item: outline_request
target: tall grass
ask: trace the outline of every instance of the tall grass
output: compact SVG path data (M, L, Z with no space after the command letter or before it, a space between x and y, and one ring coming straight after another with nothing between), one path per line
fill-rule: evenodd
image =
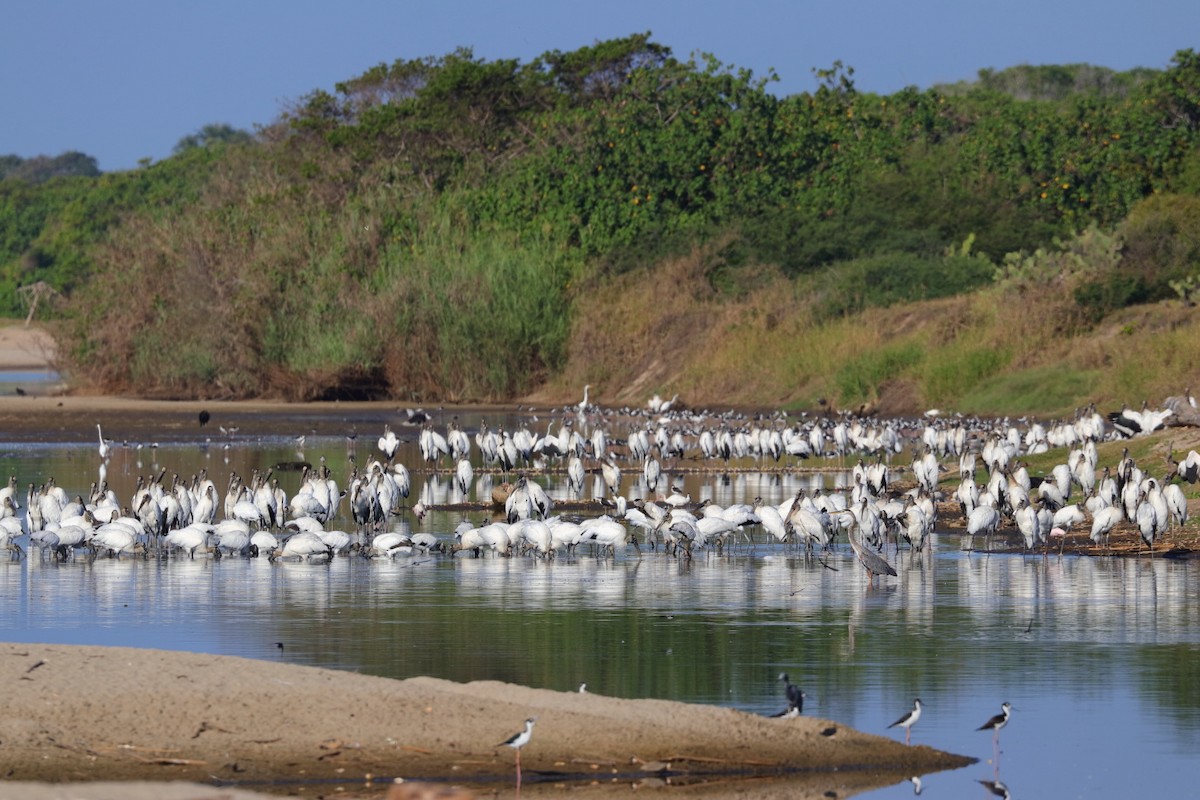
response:
M1200 321L1177 302L1147 306L1090 329L1076 312L1068 288L996 288L956 297L878 308L831 319L815 320L820 288L804 280L759 279L759 288L737 298L717 291L704 279L714 253L699 247L689 256L619 277L591 288L577 315L564 382L554 396L565 396L587 381L611 402L643 403L652 393L679 393L688 402L700 405L772 405L811 410L822 400L837 408L867 403L891 412L914 412L933 406L965 412L1065 416L1094 400L1104 408L1177 393L1187 384L1200 385L1200 349L1190 346L1200 332Z
M842 364L833 377L838 397L843 404L861 403L877 399L879 388L889 381L903 377L907 371L921 362L924 353L920 345L911 340L861 352L847 360Z
M434 396L441 389L449 399L498 400L525 393L563 367L571 312L565 294L571 267L565 253L546 241L522 242L516 235L498 230L477 230L466 224L448 207L422 227L412 247L390 247L381 259L382 291L389 303L379 310L382 328L394 334L383 351L383 370L395 393Z
M1006 350L977 345L955 345L944 347L925 362L922 376L924 388L923 394L927 403L936 406L954 406L960 402L966 389L983 383L995 376L1007 365L1009 358Z
M349 198L303 194L267 172L250 180L217 174L190 213L131 219L99 252L96 279L73 299L65 349L72 371L102 389L162 396L277 396L289 399L383 396L497 401L527 392L563 365L571 311L565 293L571 266L562 249L469 221L460 198L450 195L419 205L423 214L407 213L386 188L371 189Z
M959 400L957 407L978 413L995 415L1014 414L1032 414L1055 417L1066 417L1073 410L1095 398L1100 376L1098 371L1072 369L1064 364L1016 371L990 377L968 387Z

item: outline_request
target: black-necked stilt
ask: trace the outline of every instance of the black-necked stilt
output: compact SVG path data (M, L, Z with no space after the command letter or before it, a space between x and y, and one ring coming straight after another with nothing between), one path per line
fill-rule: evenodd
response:
M922 702L918 697L914 702L914 707L900 718L887 727L891 728L899 726L905 728L905 741L906 745L910 744L910 739L911 727L920 719L922 708Z
M977 729L978 731L989 730L994 730L994 742L998 747L998 741L999 731L1008 723L1012 707L1010 703L1004 702L1001 707L1001 713L992 717Z
M787 673L780 673L778 679L785 683L785 693L788 706L786 710L775 716L786 717L798 716L802 713L803 707L803 703L806 697L806 693L802 691L799 687L791 683Z
M521 748L530 741L534 724L536 719L534 716L525 721L525 726L523 730L510 737L496 746L507 746L513 748L516 753L516 763L517 781L519 785L521 779L520 752Z
M994 796L1004 798L1004 800L1009 800L1011 795L1006 785L1002 782L998 780L991 781L979 780L978 782L982 785Z
M908 779L913 785L913 791L914 795L919 796L922 792L923 788L922 779L918 776L913 776Z

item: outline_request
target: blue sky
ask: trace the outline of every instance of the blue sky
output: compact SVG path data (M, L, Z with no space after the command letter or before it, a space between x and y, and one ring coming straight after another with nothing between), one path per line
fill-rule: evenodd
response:
M1200 47L1200 4L1193 0L908 0L861 0L849 3L772 0L608 0L602 3L538 0L524 2L353 0L334 3L303 0L15 0L7 5L0 49L0 153L29 157L78 150L97 157L103 170L133 169L141 158L165 159L180 138L212 122L248 129L271 122L289 102L352 77L381 62L442 55L464 45L484 59L515 58L525 62L548 50L567 50L645 30L680 57L707 51L723 62L763 74L772 67L782 79L773 89L783 95L815 89L812 68L828 68L836 59L853 67L858 88L881 93L973 78L980 68L1083 62L1123 70L1138 66L1166 68L1177 49Z

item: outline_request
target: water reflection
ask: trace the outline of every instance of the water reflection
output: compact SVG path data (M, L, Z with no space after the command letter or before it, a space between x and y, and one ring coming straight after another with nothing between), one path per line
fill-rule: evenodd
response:
M10 395L15 394L37 396L46 395L59 391L63 388L63 382L59 373L51 369L44 368L36 369L0 370L0 395Z

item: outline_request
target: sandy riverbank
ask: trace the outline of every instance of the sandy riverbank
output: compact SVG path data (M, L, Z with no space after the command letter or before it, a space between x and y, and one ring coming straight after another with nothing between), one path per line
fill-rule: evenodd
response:
M35 326L26 327L21 323L0 325L0 370L37 369L50 368L55 354L55 345L53 339L42 329Z
M8 688L0 720L0 757L6 773L0 796L14 796L15 781L226 781L262 790L259 781L278 782L277 792L319 787L304 794L369 793L371 780L379 795L394 777L429 778L498 787L513 782L513 751L497 746L531 716L537 719L533 741L522 751L526 793L549 795L562 780L657 784L671 774L674 781L707 781L712 793L694 789L703 796L737 796L753 774L754 795L795 797L844 796L923 773L965 765L972 760L852 730L835 722L813 718L769 719L729 709L653 700L632 700L544 690L493 682L455 683L426 677L400 681L322 669L220 656L151 650L10 643L0 645L0 683ZM71 797L100 797L82 788L75 786Z

